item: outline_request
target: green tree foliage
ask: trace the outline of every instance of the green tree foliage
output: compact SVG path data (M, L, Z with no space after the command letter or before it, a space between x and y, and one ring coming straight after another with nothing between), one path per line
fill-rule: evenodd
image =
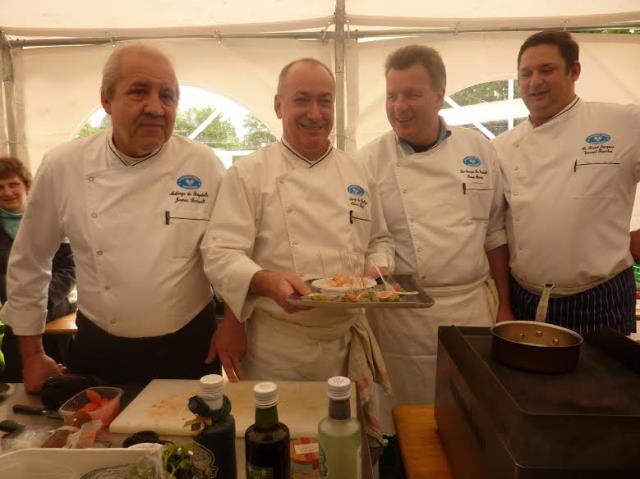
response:
M212 147L221 148L228 150L237 149L241 146L235 128L232 123L224 118L220 113L194 140L204 143ZM179 112L177 116L174 129L175 133L184 136L188 136L206 119L215 111L215 107L207 106L202 108L192 107L185 111Z
M267 126L252 114L250 114L245 117L243 124L246 130L242 143L244 148L249 149L257 149L270 143L277 141L276 137L271 133Z
M83 138L87 137L104 130L111 128L111 118L107 114L98 126L92 126L90 122L85 122L81 128L78 132L75 137L76 139Z
M505 80L501 80L477 84L457 92L450 97L461 106L473 105L479 103L508 100L508 82ZM520 98L520 93L518 83L516 80L514 87L514 98Z

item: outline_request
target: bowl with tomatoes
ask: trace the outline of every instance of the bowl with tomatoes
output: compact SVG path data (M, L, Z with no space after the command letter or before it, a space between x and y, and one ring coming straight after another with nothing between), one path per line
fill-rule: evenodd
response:
M120 411L120 402L123 394L123 390L117 387L97 386L85 389L68 400L59 408L59 412L67 425L73 424L75 415L85 411L93 420L98 420L102 421L102 427L106 428L117 415Z

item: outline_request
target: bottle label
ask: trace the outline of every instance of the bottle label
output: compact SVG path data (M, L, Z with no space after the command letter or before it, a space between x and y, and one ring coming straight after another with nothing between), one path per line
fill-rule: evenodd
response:
M324 479L330 477L338 479L362 479L361 449L360 445L356 451L354 458L350 458L342 463L339 461L329 459L326 452L321 443L320 446L320 477ZM330 467L330 462L333 462L332 467Z
M196 471L193 477L195 479L213 479L217 478L219 469L215 464L215 457L214 453L197 442L193 442L193 449L192 464Z
M260 467L249 464L247 464L247 479L273 479L274 477L273 468L269 467Z

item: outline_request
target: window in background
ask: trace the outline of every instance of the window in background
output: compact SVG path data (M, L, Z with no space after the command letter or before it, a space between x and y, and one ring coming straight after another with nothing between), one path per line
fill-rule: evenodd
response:
M227 168L235 161L251 153L257 149L269 143L276 141L276 137L271 133L268 127L247 110L238 104L224 97L199 88L184 86L180 86L180 101L174 129L175 133L208 145L213 148L218 156ZM81 138L89 136L97 132L111 127L110 118L101 107L83 124L74 137Z
M469 127L481 132L490 139L513 127L528 116L528 111L521 99L517 81L513 80L501 80L477 84L459 91L445 98L445 105L440 113L449 125L457 125Z

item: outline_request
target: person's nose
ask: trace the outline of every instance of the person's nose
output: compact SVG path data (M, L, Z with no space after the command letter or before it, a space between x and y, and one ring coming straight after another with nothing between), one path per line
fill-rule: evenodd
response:
M403 96L399 96L394 100L393 105L393 107L394 113L398 114L402 114L403 113L407 110L408 106L408 105Z
M145 113L156 116L160 116L164 115L164 109L163 104L161 100L158 95L152 95L149 95L145 104Z
M308 108L307 113L307 117L313 120L318 120L322 118L322 114L321 112L320 105L315 101L311 101Z

